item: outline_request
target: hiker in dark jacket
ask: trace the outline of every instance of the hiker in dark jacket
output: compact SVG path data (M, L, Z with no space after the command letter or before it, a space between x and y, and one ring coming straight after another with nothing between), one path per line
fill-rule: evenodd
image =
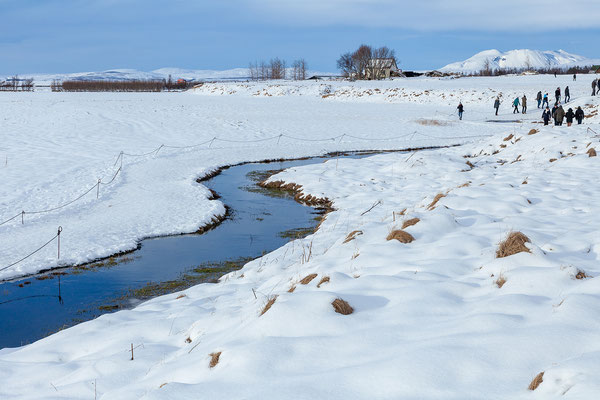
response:
M522 114L526 114L527 108L527 100L526 95L523 95L522 99L521 100L522 110Z
M464 113L464 108L461 102L459 102L459 104L457 108L460 121L461 119L462 121L463 111Z
M545 103L546 107L549 107L549 98L548 93L545 93L543 97L542 107L543 109Z
M542 93L540 90L537 94L536 98L537 102L537 106L539 110L540 106L541 108L542 98L543 100Z
M568 86L566 86L565 90L564 94L565 92L565 103L568 103L570 100L570 90Z
M556 126L556 112L558 109L558 105L555 104L551 110L551 115L553 120L554 118L555 124Z
M570 107L565 115L568 128L569 127L572 125L575 114L572 109Z
M596 92L597 80L593 80L592 83L592 96L595 96L596 94Z
M575 117L578 122L578 124L581 124L584 118L584 113L580 105L575 112Z
M560 105L559 104L558 108L555 113L555 119L556 125L561 126L563 122L565 116L565 112L562 106Z
M515 113L519 113L519 111L518 107L520 104L519 98L517 97L516 97L513 102L514 110L513 109L513 114Z
M552 116L552 114L548 106L544 111L543 110L542 118L544 122L544 125L547 126Z
M557 88L555 91L555 103L558 104L560 102L561 92L560 88Z
M576 73L574 73L573 76L573 81L576 81Z
M500 102L499 97L497 97L494 102L495 113L496 117L498 115L498 111L500 106Z

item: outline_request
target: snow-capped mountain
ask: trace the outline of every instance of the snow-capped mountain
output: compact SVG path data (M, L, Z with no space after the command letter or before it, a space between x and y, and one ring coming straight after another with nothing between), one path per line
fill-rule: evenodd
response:
M483 51L466 60L449 64L439 70L443 72L468 73L476 72L484 70L488 61L490 70L519 68L520 69L529 68L536 69L557 67L586 66L598 63L598 60L593 60L582 56L571 54L563 50L553 51L545 51L524 49L501 52L495 49Z

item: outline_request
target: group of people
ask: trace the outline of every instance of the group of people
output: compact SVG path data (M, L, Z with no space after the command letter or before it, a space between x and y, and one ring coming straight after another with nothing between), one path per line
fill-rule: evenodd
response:
M561 104L555 104L551 111L547 105L545 110L543 111L542 118L544 122L544 125L549 125L550 118L554 119L555 126L562 126L564 120L566 119L567 126L571 126L574 119L577 120L578 124L581 124L584 118L584 113L580 105L575 112L570 107L566 113L563 108Z
M542 107L543 111L542 117L544 125L548 125L552 118L556 126L561 126L566 118L567 126L571 126L575 119L580 125L584 118L584 112L580 106L574 111L571 107L565 112L561 103L562 93L560 87L557 87L554 93L555 97L554 105L551 110L549 106L549 97L548 93L542 94L542 91L538 91L536 97L538 109ZM520 99L518 96L512 101L513 110L513 114L518 113L526 114L527 110L527 98L524 94ZM592 81L592 96L596 96L597 91L600 95L600 78ZM569 85L564 88L564 103L567 104L571 99ZM501 102L500 97L496 97L494 103L495 115L498 115L499 109ZM462 113L464 109L461 103L459 106L459 113L462 120ZM576 75L574 75L572 80L576 80Z

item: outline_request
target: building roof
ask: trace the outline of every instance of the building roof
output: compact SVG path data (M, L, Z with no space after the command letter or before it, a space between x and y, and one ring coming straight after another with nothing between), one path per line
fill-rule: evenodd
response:
M394 58L373 58L375 59L370 59L367 65L368 68L376 67L377 68L389 68L393 71L399 71L396 62Z

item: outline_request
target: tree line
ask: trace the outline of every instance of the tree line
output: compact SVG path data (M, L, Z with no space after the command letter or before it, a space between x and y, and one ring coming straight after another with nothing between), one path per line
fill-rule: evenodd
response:
M0 82L0 91L33 91L34 87L33 78L21 79L16 75L5 81Z
M249 75L251 80L278 80L282 79L305 80L307 77L308 63L303 59L299 59L292 62L291 66L288 70L286 61L275 57L268 62L263 61L250 63L249 68Z

